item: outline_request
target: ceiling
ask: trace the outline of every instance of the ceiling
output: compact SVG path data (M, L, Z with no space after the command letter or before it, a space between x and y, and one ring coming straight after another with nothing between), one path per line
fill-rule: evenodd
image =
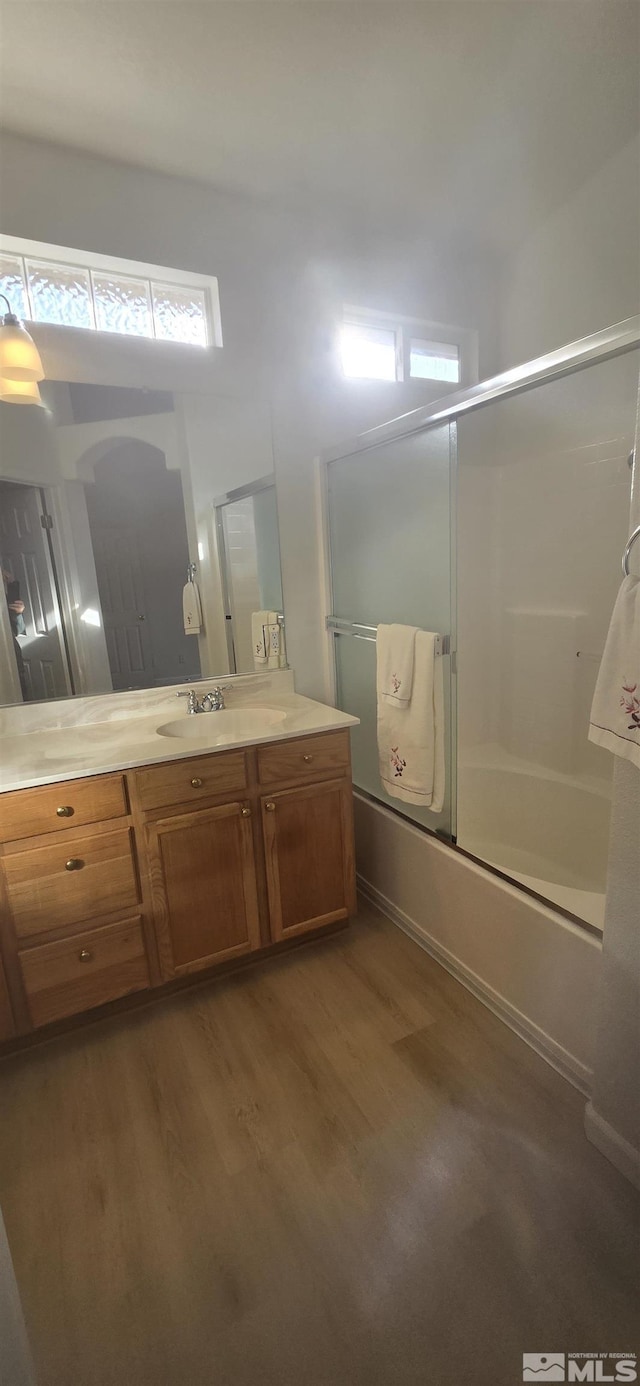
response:
M521 239L533 220L547 214L632 136L638 124L638 6L635 0L341 0L125 0L6 0L0 5L3 55L0 116L6 129L135 164L206 181L218 187L321 215L361 219L381 228L395 220L417 232L471 233L479 242L504 252Z

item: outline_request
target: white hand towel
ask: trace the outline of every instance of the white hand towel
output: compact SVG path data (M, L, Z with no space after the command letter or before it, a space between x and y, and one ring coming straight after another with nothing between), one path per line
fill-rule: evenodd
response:
M589 735L591 741L630 761L640 769L640 579L629 574L622 582L614 608L596 685L591 712Z
M414 673L415 643L418 628L399 624L383 625L377 627L377 684L379 697L396 706L407 708L411 699Z
M406 708L381 696L381 687L378 681L377 722L379 769L384 789L391 796L409 803L423 806L436 813L442 811L445 787L444 692L442 658L437 654L438 638L437 634L416 630L412 694L410 704ZM386 662L381 672L379 654L378 665L386 689Z
M183 618L185 634L192 634L197 635L201 634L203 622L199 590L195 582L190 581L185 584L183 591Z
M257 670L267 664L268 654L267 642L269 613L263 610L252 613L251 623L254 666Z

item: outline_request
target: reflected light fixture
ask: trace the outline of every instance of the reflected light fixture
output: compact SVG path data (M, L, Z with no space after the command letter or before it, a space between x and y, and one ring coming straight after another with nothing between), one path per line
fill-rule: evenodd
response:
M5 294L0 293L0 297L7 305L7 311L0 320L0 376L4 382L36 382L44 378L44 371L40 355L35 343L24 326L12 312L10 303Z
M37 382L30 380L13 380L0 377L0 401L8 403L31 404L45 408L44 402L41 398Z

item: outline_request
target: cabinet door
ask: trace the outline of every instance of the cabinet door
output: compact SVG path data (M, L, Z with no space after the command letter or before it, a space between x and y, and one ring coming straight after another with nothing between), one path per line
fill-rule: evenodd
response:
M250 809L246 804L236 802L174 816L147 825L151 886L161 967L164 978L189 973L260 947L259 920Z
M2 960L0 958L0 1042L8 1039L13 1036L15 1030L12 1011L7 988Z
M263 799L262 805L272 937L277 940L296 935L348 917L356 909L351 784L346 778L273 794Z

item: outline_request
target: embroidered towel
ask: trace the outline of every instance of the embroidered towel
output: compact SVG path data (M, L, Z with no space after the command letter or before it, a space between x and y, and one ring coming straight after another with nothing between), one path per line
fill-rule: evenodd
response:
M185 634L192 634L199 635L202 630L203 620L199 590L195 582L189 580L183 588L183 620Z
M405 707L382 696L378 681L377 722L379 769L384 789L392 797L428 808L435 813L443 808L445 783L444 722L444 692L442 658L436 654L438 638L437 634L416 630L412 692L410 704ZM378 668L380 677L380 657L378 653Z
M640 767L640 579L629 574L622 582L614 608L596 685L590 717L589 739Z
M268 654L266 639L268 634L268 623L269 613L263 610L252 613L251 622L254 668L259 669L267 664Z
M399 707L407 708L411 699L414 672L415 640L419 628L398 624L382 625L377 627L377 677L378 697Z

